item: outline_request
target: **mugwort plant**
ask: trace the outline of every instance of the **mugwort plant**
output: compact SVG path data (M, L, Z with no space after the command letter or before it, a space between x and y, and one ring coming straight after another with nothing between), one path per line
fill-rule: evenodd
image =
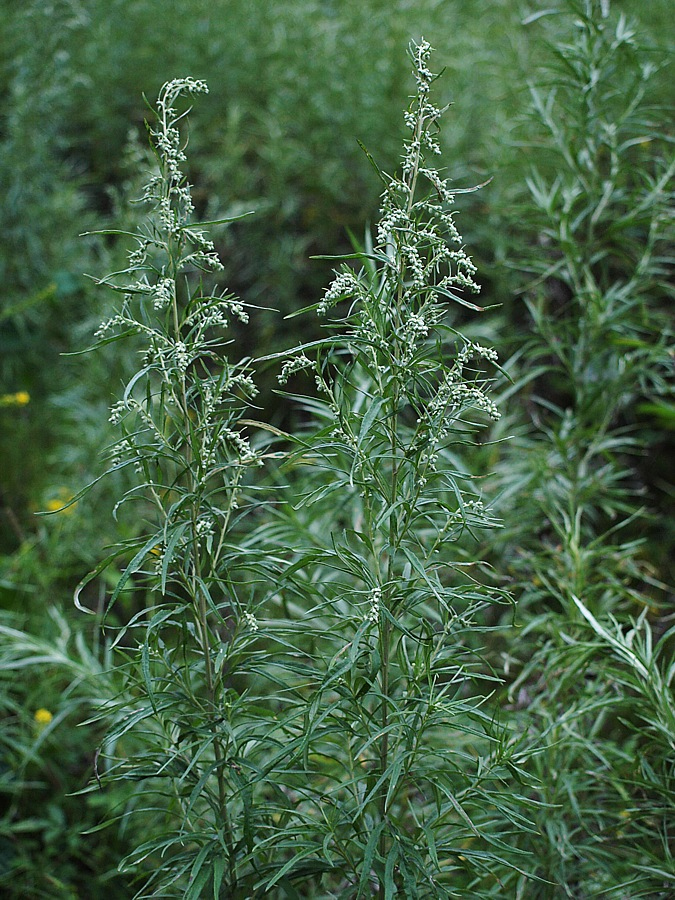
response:
M314 311L327 319L328 336L267 360L284 361L278 378L282 386L308 368L314 375L316 393L297 397L306 421L293 436L249 417L256 391L249 361L231 362L224 334L232 317L245 324L249 313L241 301L206 284L220 262L204 225L192 224L192 205L177 100L207 88L191 78L171 82L161 91L150 135L158 166L143 195L150 214L134 235L128 268L99 282L122 295L121 307L98 331L98 344L125 339L137 342L142 362L109 413L121 436L111 451L111 469L132 468L136 481L119 502L115 514L132 509L136 530L77 589L80 606L90 581L117 559L125 562L107 606L110 615L124 595L138 598L140 608L120 627L115 642L125 689L102 713L110 723L99 765L99 778L140 784L125 820L142 811L146 834L121 867L145 878L139 896L230 897L491 897L501 867L509 868L508 835L526 826L517 796L502 789L519 758L491 700L495 677L481 659L479 637L490 605L512 602L506 592L484 587L474 550L476 533L497 524L463 457L476 432L500 415L488 391L497 352L464 337L448 315L454 306L477 313L475 269L453 219L454 190L431 161L438 153L440 110L431 100L430 44L410 46L417 89L404 118L408 132L400 175L387 175L371 160L384 189L377 233L344 261Z

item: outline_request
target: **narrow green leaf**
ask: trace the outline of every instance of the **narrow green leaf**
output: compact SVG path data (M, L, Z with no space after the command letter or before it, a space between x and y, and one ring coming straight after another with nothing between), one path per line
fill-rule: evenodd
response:
M394 879L394 869L399 856L399 845L395 840L387 856L385 868L384 882L385 894L385 900L392 900L395 898L397 891Z
M362 897L371 897L370 883L371 871L376 854L380 836L385 826L385 822L379 822L371 832L368 842L365 848L361 865L361 873L356 895L355 900L358 900Z
M371 403L362 419L357 442L357 447L361 448L373 425L376 420L379 413L382 408L387 402L386 398L382 397L376 397Z

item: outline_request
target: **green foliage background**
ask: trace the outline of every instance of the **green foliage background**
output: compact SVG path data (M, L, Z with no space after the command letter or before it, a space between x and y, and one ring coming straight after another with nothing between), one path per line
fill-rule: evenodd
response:
M453 107L444 120L444 164L461 188L493 179L485 189L461 198L461 230L479 272L485 305L492 307L469 334L495 344L514 383L500 387L510 411L472 458L476 475L491 472L505 529L480 550L519 604L515 639L506 618L492 620L484 656L505 679L503 698L516 734L531 735L542 784L541 842L529 846L556 889L509 886L507 896L665 896L675 881L672 857L673 727L662 691L639 721L648 679L607 643L570 598L577 595L596 616L616 616L624 625L642 614L633 634L644 652L672 627L675 520L672 513L672 349L668 252L660 245L639 281L631 282L650 231L651 213L637 202L664 173L671 75L664 63L673 40L668 0L611 3L613 25L621 12L634 19L644 62L654 63L626 149L598 244L574 219L574 172L533 103L532 86L544 104L557 77L553 114L569 147L593 131L582 124L570 63L552 53L574 36L572 3L560 3L565 15L543 15L553 4L509 1L299 0L253 4L244 0L92 0L2 1L0 44L0 186L0 394L8 400L0 409L0 602L2 606L0 789L4 807L0 830L0 884L8 896L63 897L131 896L130 884L114 870L129 838L122 828L83 838L80 832L134 804L133 789L72 797L91 780L97 736L80 725L118 690L97 636L72 608L72 589L118 536L134 536L134 522L115 523L109 512L125 486L123 474L97 484L87 499L50 518L35 513L64 503L101 472L100 452L112 440L107 410L134 361L132 349L64 357L89 345L108 302L85 276L122 267L125 248L113 238L79 237L83 232L132 223L147 161L144 92L151 101L171 77L190 75L210 84L192 126L189 154L198 217L209 220L252 210L255 214L213 234L226 268L221 281L260 311L240 339L241 355L266 356L306 338L314 324L284 316L318 300L331 276L331 263L310 256L346 252L377 214L380 186L356 140L362 141L386 172L397 166L402 133L401 111L412 88L404 47L422 34L434 45ZM639 300L591 331L577 286L590 271L605 298L617 283L628 283ZM294 415L273 390L276 372L261 370L263 417L289 427ZM642 889L633 846L663 875ZM102 601L116 575L91 586L90 606ZM136 612L133 597L114 610L121 623ZM648 659L672 675L667 648ZM585 192L598 203L605 196L602 178ZM621 116L623 93L599 112L612 121L611 103ZM561 238L560 224L571 210L569 246ZM603 137L598 133L596 172L603 172ZM34 720L41 707L54 713L46 727ZM607 74L625 87L627 66ZM31 395L27 405L11 401L20 391ZM608 414L598 439L599 408Z

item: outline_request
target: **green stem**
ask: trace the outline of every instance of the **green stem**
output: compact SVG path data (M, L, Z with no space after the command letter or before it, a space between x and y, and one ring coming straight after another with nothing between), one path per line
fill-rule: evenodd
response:
M180 403L186 437L185 459L188 476L188 488L191 499L192 552L191 581L190 591L193 601L199 643L204 660L204 671L209 712L213 712L217 706L216 687L211 650L208 604L203 586L202 560L197 530L200 506L199 495L199 478L195 472L192 422L187 397L186 375L183 371L180 381ZM234 843L227 808L227 800L224 767L224 748L219 736L214 736L213 746L215 755L218 796L218 813L223 826L223 834L228 851L231 888L236 882L236 872ZM172 309L174 336L175 341L181 340L181 328L175 287L181 250L181 246L169 245L170 271L174 286Z
M390 670L391 636L391 621L380 612L379 627L379 649L381 664L380 686L382 699L380 724L382 733L379 750L379 771L382 778L388 767L389 747ZM392 509L397 499L399 470L397 459L398 415L398 391L396 388L392 401L390 440L392 463L390 505ZM399 539L397 521L397 516L392 514L389 520L389 542L387 568L387 586L381 601L388 610L391 596L391 586L394 582L395 570L394 548L398 545ZM383 824L387 816L387 786L385 781L380 788L378 799L378 818ZM386 857L388 849L387 829L383 829L379 841L379 851L383 861ZM385 883L380 879L378 896L384 899Z
M379 768L381 778L387 770L389 754L390 700L390 686L391 620L380 613L379 628L379 649L381 664L380 686L382 699L380 725L382 734L379 749ZM395 386L392 399L390 434L390 444L392 464L391 481L391 490L389 498L390 508L395 506L398 496L399 467L397 458L398 446L398 421L399 389ZM395 552L400 540L397 515L391 514L389 520L389 543L387 569L387 587L382 596L382 602L387 610L395 577ZM415 133L417 148L415 162L410 177L406 216L411 217L420 161L420 148L423 120L420 107ZM396 292L397 318L400 318L404 292L405 258L401 255L399 270L399 278ZM379 792L378 801L378 817L381 823L385 822L387 815L387 786L384 780ZM388 850L388 841L386 829L382 829L379 841L379 852L384 864ZM377 896L384 899L385 893L384 880L380 879Z
M211 655L211 644L209 636L208 608L205 593L201 585L202 581L200 549L196 533L196 505L193 505L192 515L194 539L193 548L193 597L197 602L197 622L199 633L199 640L204 658L206 686L210 712L216 709L216 697L215 680ZM233 887L236 881L235 853L231 827L227 810L227 801L224 768L224 749L220 738L216 735L213 742L214 753L217 764L216 769L219 815L223 828L224 839L227 846L230 874L230 887Z

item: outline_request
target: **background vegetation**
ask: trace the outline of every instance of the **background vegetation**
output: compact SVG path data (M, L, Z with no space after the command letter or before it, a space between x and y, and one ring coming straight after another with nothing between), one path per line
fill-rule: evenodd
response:
M116 439L108 411L138 364L134 342L112 344L91 355L63 356L86 348L115 302L88 278L124 268L128 243L112 235L79 236L105 227L133 231L142 213L136 205L150 165L144 121L162 83L178 75L205 79L210 87L192 116L188 168L198 220L253 214L211 233L225 267L218 279L253 308L249 327L234 326L236 357L260 357L256 417L290 432L309 427L312 401L298 408L277 392L275 352L322 335L319 320L283 317L320 300L336 263L311 256L348 253L377 219L381 184L357 141L361 141L386 173L397 169L404 129L401 113L413 88L405 47L422 34L436 47L435 68L446 68L440 93L454 102L442 121L443 173L461 188L492 180L482 191L457 196L458 222L482 284L482 315L457 307L447 322L478 343L497 347L503 372L493 390L503 414L463 457L466 475L477 479L503 527L480 532L464 552L484 561L481 580L513 597L516 608L490 606L465 644L483 676L498 679L492 709L513 767L501 775L503 797L527 796L527 827L515 828L490 878L457 872L453 896L574 897L668 897L674 889L673 834L675 719L672 697L673 656L672 371L672 141L670 117L672 18L667 1L542 3L289 0L272 4L191 0L181 3L57 0L17 4L4 0L0 73L5 101L0 113L1 273L0 339L1 501L0 530L0 790L0 888L9 897L133 897L154 858L117 869L155 819L130 816L143 797L129 778L89 792L106 726L97 716L128 688L98 627L72 606L74 586L106 556L107 545L138 540L145 524L110 512L133 479L125 469L114 472L73 505L68 502L103 472L102 451ZM135 591L120 592L108 616L114 634L145 607L149 595L140 581ZM86 606L103 609L129 559L124 557L86 585ZM284 523L286 538L307 549L312 522ZM328 500L313 511L315 529L333 513ZM297 374L288 389L305 390Z

